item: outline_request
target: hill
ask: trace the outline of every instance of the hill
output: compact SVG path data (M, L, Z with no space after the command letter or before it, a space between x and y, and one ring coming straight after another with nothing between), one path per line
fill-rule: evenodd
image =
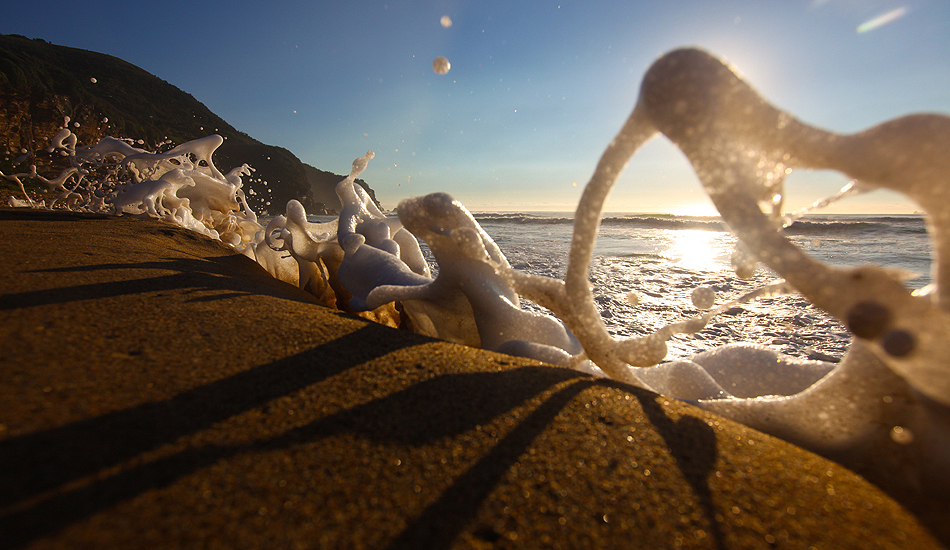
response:
M264 144L237 130L191 95L138 67L113 56L58 45L17 35L0 35L0 150L5 145L15 157L21 150L36 151L46 148L68 116L70 128L82 144L93 144L106 135L144 140L141 146L151 150L165 150L181 143L215 133L226 139L215 155L215 164L224 171L246 162L255 169L254 175L244 180L250 206L260 213L280 213L289 199L299 199L310 212L319 212L324 206L332 210L340 208L334 192L335 184L345 176L322 171L303 163L290 150ZM10 161L0 162L4 171L11 170ZM375 198L375 193L361 180L357 181ZM38 160L41 170L43 158Z

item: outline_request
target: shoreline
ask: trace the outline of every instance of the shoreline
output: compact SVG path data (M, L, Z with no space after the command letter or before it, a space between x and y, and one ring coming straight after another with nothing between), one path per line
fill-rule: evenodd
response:
M316 304L315 297L270 277L259 265L218 242L160 221L58 212L0 209L0 236L8 245L0 278L4 357L0 383L0 536L11 548L160 547L572 548L763 547L941 547L909 512L868 482L844 468L801 449L680 402L621 384L523 359L477 350L388 328Z

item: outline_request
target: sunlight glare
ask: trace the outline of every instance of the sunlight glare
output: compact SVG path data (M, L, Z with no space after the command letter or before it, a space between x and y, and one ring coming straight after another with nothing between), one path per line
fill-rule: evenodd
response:
M720 215L714 206L707 202L684 205L673 209L673 214L677 216L698 217L716 217Z
M728 245L723 242L723 234L717 231L697 230L676 230L672 236L672 245L662 254L680 266L684 268L700 271L716 271L728 268Z

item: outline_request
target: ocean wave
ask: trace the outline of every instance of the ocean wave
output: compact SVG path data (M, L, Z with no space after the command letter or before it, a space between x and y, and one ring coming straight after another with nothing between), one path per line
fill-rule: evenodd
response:
M717 231L727 231L726 227L718 217L689 217L659 214L648 215L626 215L606 216L601 221L601 226L616 226L651 229L693 229ZM516 224L531 225L573 225L574 221L573 217L569 215L546 215L519 213L481 213L473 215L479 223Z
M883 217L839 218L833 218L798 220L784 230L787 234L796 235L832 234L849 235L879 235L883 233L915 234L926 235L927 231L925 222L922 218L914 217L907 217L881 216Z
M836 235L849 236L890 234L926 235L927 231L924 218L916 216L838 216L828 215L797 220L789 227L784 230L788 235ZM645 229L729 231L723 221L717 217L681 216L670 214L621 214L605 216L601 221L601 226L610 227L624 227ZM572 214L519 213L479 213L473 215L479 223L487 224L537 226L572 226L574 222Z

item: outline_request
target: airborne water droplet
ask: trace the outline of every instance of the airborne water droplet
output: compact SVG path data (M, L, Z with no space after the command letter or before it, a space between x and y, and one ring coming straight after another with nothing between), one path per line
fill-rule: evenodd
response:
M913 442L914 437L913 433L909 429L899 426L894 426L890 433L892 440L899 444L905 445L909 444Z
M451 66L450 62L446 58L442 56L438 56L433 62L432 66L435 73L442 75L446 74L450 70Z
M712 288L706 287L697 287L692 291L691 296L692 303L697 309L704 310L708 310L715 304L716 292Z

